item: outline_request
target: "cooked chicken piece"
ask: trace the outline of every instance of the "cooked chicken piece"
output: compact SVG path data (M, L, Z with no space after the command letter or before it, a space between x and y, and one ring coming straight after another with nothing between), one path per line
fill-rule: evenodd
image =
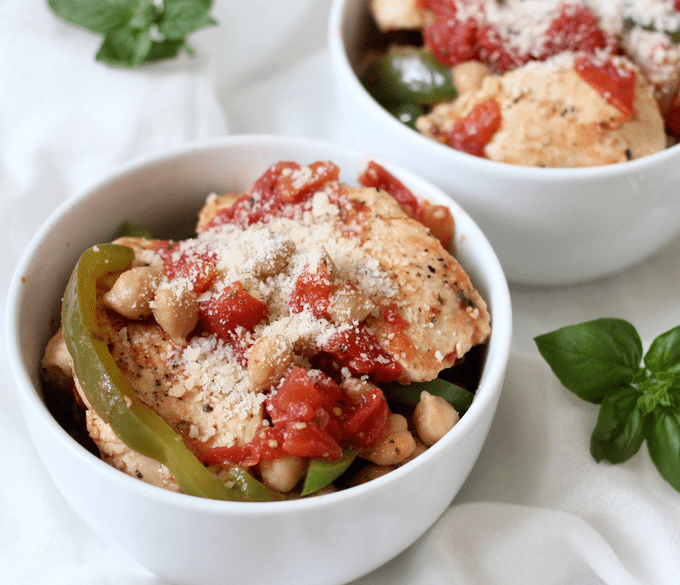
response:
M215 216L219 211L232 205L241 194L226 193L224 194L213 194L209 196L206 202L206 205L201 208L198 218L197 231L201 231Z
M110 425L106 424L92 409L87 409L86 414L86 421L88 433L98 447L102 460L121 471L146 482L173 491L180 491L178 484L164 465L131 449L115 434Z
M371 0L370 8L376 23L382 32L397 30L421 29L425 26L426 12L419 0Z
M490 333L490 318L486 303L472 285L468 276L454 257L418 222L408 217L394 199L385 192L375 189L356 189L349 192L352 199L364 203L369 209L365 222L364 247L373 258L377 259L382 270L395 282L399 283L398 291L390 299L372 295L373 302L384 307L393 303L407 327L401 329L386 321L383 311L378 317L369 316L365 322L373 329L382 346L405 368L401 382L426 381L435 378L442 369L450 366L473 346L487 341Z
M500 105L502 124L485 148L486 156L491 160L527 166L562 167L586 167L627 161L664 150L666 142L663 121L651 86L637 73L633 116L629 120L619 109L605 101L598 91L583 81L573 68L573 59L564 53L546 62L533 62L503 75L485 77L479 90L462 94L454 102L439 104L427 115L417 119L417 129L428 137L441 140L457 121L466 117L475 106L489 100L494 100Z

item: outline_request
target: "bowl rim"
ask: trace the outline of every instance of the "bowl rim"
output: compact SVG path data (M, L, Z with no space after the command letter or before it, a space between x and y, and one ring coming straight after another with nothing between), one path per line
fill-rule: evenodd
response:
M113 172L68 198L57 207L34 235L20 258L10 283L6 306L6 321L5 332L10 366L22 408L30 408L70 453L85 461L122 489L173 507L220 514L241 515L282 514L325 507L334 503L361 498L386 489L401 478L418 472L420 467L451 443L458 443L477 420L482 412L500 393L510 351L512 327L511 299L507 281L498 259L488 240L474 221L456 202L427 180L408 170L358 150L321 140L278 135L243 134L196 141L137 158L117 167ZM476 243L483 248L487 262L481 269L490 286L485 297L492 311L492 332L479 389L486 388L472 404L466 414L448 435L414 460L382 477L349 489L308 498L275 502L229 502L189 496L148 484L119 471L89 452L66 432L52 416L33 383L20 350L20 327L19 318L22 295L23 275L27 273L43 241L74 208L93 197L110 182L136 171L179 157L184 158L201 152L253 146L260 143L284 146L293 151L302 147L319 149L320 153L344 152L346 156L375 161L383 165L406 183L424 186L450 205L453 211L462 216L467 225L466 234L473 234Z
M344 16L345 7L351 2L360 2L367 4L369 0L332 0L329 16L327 34L332 69L342 76L344 82L338 86L353 93L363 108L406 140L413 140L413 148L420 148L435 160L448 160L478 171L496 175L500 178L514 178L526 180L547 181L558 180L588 181L594 178L602 179L613 178L622 175L644 173L657 164L667 163L669 158L680 156L680 143L668 147L661 151L634 160L611 164L587 167L535 167L518 165L486 159L456 150L427 137L397 120L373 98L361 83L349 60L343 34Z

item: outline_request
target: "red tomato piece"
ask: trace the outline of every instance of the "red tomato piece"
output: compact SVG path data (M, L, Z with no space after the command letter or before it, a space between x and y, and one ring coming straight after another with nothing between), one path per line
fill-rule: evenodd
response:
M501 125L502 117L499 104L494 100L489 100L474 107L467 117L456 122L447 135L447 144L453 148L480 157L485 157L484 148Z
M170 279L184 278L192 282L194 292L199 295L209 290L218 274L215 264L217 260L217 254L206 251L181 251L177 249L178 244L173 243L158 252L164 260L164 273Z
M232 340L236 330L240 327L250 331L267 315L268 309L266 305L246 292L242 284L238 280L218 293L213 293L208 300L202 302L199 306L199 313L201 321L206 327L209 332L213 333L226 340Z
M318 411L325 406L325 400L323 395L313 384L306 370L294 365L276 390L267 398L266 408L274 425L281 422L300 422L313 421L318 415Z
M299 202L307 196L315 192L328 182L338 180L339 176L339 168L331 162L323 161L317 161L305 167L297 166L281 173L277 179L276 192L279 199L285 202Z
M289 306L292 313L299 313L308 308L317 319L329 319L331 284L328 269L325 263L320 263L317 267L317 271L313 274L307 267L297 279L292 293L289 299Z
M432 24L425 26L422 32L425 46L429 48L440 63L449 66L453 66L465 61L477 59L478 55L478 48L477 44L478 28L477 24L473 18L462 21L453 16L449 16L443 11L436 15Z
M334 334L323 349L332 356L335 361L342 367L347 367L352 373L360 375L368 375L377 383L392 381L398 378L402 371L401 365L385 352L372 334L367 331L365 327L361 325Z
M561 5L559 14L551 24L545 34L546 40L539 58L543 60L564 51L580 51L592 53L607 46L607 39L603 30L599 27L594 13L584 4L566 2Z
M381 390L376 387L370 393L363 395L360 402L346 422L344 427L348 442L357 447L370 447L380 442L386 434L389 426L390 412L389 407Z
M342 455L342 448L334 439L331 435L314 422L286 422L282 434L283 438L282 449L287 453L294 456L309 458L339 459Z
M680 137L680 94L676 94L664 115L666 127L672 136Z
M633 106L635 94L635 73L633 69L625 65L613 62L613 57L603 60L586 53L580 53L575 57L574 68L581 78L598 92L609 103L617 108L627 117L631 117L633 113Z
M449 207L442 205L437 205L425 200L421 200L416 219L422 224L429 229L432 235L438 239L446 249L449 249L455 232L455 224L453 216Z
M487 25L481 27L477 32L477 42L479 47L478 54L479 59L498 72L506 72L517 68L525 64L530 60L530 56L521 54L519 51L511 46L507 39L503 38L495 26Z
M416 215L419 203L417 199L407 187L382 166L371 160L365 170L357 180L362 186L382 189L388 192L401 206L410 217L414 217Z

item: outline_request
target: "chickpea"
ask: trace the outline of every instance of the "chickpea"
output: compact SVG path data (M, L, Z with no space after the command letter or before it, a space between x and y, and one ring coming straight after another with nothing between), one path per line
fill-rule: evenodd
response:
M157 322L170 337L173 342L178 345L186 345L186 339L188 335L198 324L199 316L199 308L198 297L192 289L185 287L177 287L165 286L158 289L154 298L153 307L153 314Z
M278 492L282 493L286 493L292 490L302 478L306 472L307 464L305 460L299 457L289 455L270 460L264 460L260 462L260 472L262 481L265 485Z
M260 338L250 349L247 367L251 377L250 389L255 392L260 392L266 390L278 381L289 367L293 359L293 351L283 336L273 335Z
M156 268L146 266L133 268L122 273L115 282L113 286L103 297L104 303L118 313L129 319L138 319L152 315L151 302L163 277L162 273Z
M442 398L423 391L419 401L415 408L413 416L413 421L417 434L425 445L430 446L434 444L444 436L448 431L452 429L459 420L459 414L452 405Z
M490 70L486 65L478 61L466 61L460 63L452 68L452 77L455 88L459 95L471 91L475 91L481 88L483 80L486 76L490 75Z
M337 324L344 324L364 321L374 308L373 302L355 288L344 282L335 292L332 296L329 312L332 321Z
M362 452L361 457L378 465L385 466L394 465L399 463L410 456L416 448L416 441L407 429L407 420L401 415L392 413L390 421L390 427L386 438L380 443L369 450Z

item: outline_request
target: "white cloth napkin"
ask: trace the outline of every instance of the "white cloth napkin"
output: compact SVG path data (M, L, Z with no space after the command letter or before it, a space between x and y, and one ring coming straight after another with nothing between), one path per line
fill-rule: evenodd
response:
M513 287L514 339L506 382L488 440L476 466L452 505L424 537L397 558L353 585L648 585L680 584L680 495L659 477L645 449L623 465L596 464L589 455L589 437L598 412L563 388L537 353L532 337L564 325L604 316L627 318L639 331L646 347L660 333L680 323L680 240L676 240L649 261L611 278L577 286L554 288ZM197 55L133 71L113 69L94 61L98 37L57 20L43 0L4 0L0 4L0 212L2 306L6 305L7 285L24 246L47 216L64 200L132 158L197 139L231 133L268 132L326 139L350 145L332 93L326 34L329 0L215 2L212 13L220 23L189 38ZM94 536L69 508L48 477L33 448L14 391L2 339L1 354L0 429L4 432L0 460L0 583L82 585L167 585Z

